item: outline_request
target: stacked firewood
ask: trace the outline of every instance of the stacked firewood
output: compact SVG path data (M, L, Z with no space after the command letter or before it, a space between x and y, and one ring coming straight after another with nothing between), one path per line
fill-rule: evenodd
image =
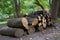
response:
M19 28L19 29L23 29L24 32L26 32L26 34L28 34L29 35L29 31L31 29L31 27L35 29L35 32L39 31L39 28L46 29L48 27L52 25L52 22L51 22L51 16L44 12L44 11L36 11L31 13L31 14L28 15L26 14L23 17L20 18L10 19L10 20L8 20L7 26L11 28ZM12 33L9 33L13 35L15 33L15 31L13 31L10 29L11 31L10 32L12 31ZM7 32L8 30L6 30ZM14 32L14 33L13 32ZM17 33L18 33L18 32Z

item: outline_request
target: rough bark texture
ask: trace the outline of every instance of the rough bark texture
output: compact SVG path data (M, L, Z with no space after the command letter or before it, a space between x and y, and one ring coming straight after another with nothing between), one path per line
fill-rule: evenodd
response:
M57 15L60 19L60 0L58 2L58 8Z
M51 15L53 19L55 19L59 16L56 16L60 14L58 13L59 9L59 5L60 1L59 3L60 0L52 0L52 4L51 8L50 12L51 10Z
M38 23L38 19L37 18L25 17L26 18L22 17L24 18L20 18L12 19L8 20L7 26L14 28L21 28L25 27L25 28L29 29L29 26L36 25Z
M7 25L7 26L11 27L15 28L13 27L19 28L19 26L22 27L23 26L21 20L23 18L17 18L15 19L9 19Z
M23 30L19 29L12 28L6 27L2 27L0 30L0 34L2 35L14 37L18 37L23 35Z

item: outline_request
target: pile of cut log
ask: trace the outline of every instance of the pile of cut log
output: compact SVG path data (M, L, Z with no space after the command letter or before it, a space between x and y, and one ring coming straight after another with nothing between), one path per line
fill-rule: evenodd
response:
M50 26L52 23L51 23L51 17L49 15L47 15L48 14L42 11L36 11L31 13L31 14L28 15L25 15L23 17L20 17L20 18L10 19L8 20L8 23L7 23L8 28L3 28L0 30L0 34L2 34L2 35L7 35L7 36L16 36L16 37L19 37L24 34L24 32L26 32L26 34L28 34L29 35L30 34L30 31L32 29L34 30L35 29L35 33L36 31L39 31L39 27L43 27L43 28L46 28L47 26ZM33 30L32 32L34 32ZM24 30L22 31L22 30ZM25 31L23 32L23 31ZM43 27L44 26L44 27Z

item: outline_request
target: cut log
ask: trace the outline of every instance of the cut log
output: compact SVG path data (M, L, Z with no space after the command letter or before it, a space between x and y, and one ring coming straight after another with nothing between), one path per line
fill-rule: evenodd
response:
M29 29L29 26L34 25L36 25L38 23L38 19L36 18L26 17L22 17L24 18L20 18L12 19L8 20L7 26L9 27L16 28L21 28L26 27L24 28Z
M25 31L28 35L29 34L28 30L30 30L30 27L34 27L36 24L37 26L38 20L37 18L25 17L24 17L22 18L10 19L7 24L9 26L7 27L15 28L19 28L24 30L24 33Z
M29 27L29 29L32 29L33 28L35 29L35 31L37 30L35 28L37 27L36 25L38 24L38 19L37 18L26 17L27 21L28 21L28 27ZM33 33L29 30L30 32L29 33ZM24 22L22 22L24 24ZM27 26L26 26L27 27ZM35 27L36 26L36 27Z
M12 19L8 20L7 26L13 28L19 28L25 30L23 31L27 33L25 34L29 34L28 31L29 29L28 24L28 20L27 22L26 18L22 17L24 18L20 18Z
M28 21L28 25L31 26L36 25L38 23L38 19L36 18L26 17L27 21Z
M20 37L23 36L24 33L22 29L11 28L3 27L0 29L0 34L6 36L16 37Z
M33 12L29 15L26 16L29 17L35 18L39 16L41 13L42 15L47 14L42 11L35 11Z
M9 19L7 25L7 26L15 28L19 28L20 25L22 28L22 21L21 23L22 18L17 18L15 19Z
M12 19L8 20L7 26L9 27L16 28L21 28L26 27L28 25L28 20L27 22L26 18L15 18L17 19ZM26 25L26 26L25 26L25 25Z

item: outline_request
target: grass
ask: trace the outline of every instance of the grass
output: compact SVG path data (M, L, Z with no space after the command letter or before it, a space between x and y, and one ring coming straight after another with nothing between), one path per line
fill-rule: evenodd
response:
M53 23L58 22L60 22L60 18L56 18L58 19L53 19L52 21Z
M0 25L4 25L7 24L7 21L2 21L4 22L0 22Z
M60 18L57 18L57 21L60 22Z

